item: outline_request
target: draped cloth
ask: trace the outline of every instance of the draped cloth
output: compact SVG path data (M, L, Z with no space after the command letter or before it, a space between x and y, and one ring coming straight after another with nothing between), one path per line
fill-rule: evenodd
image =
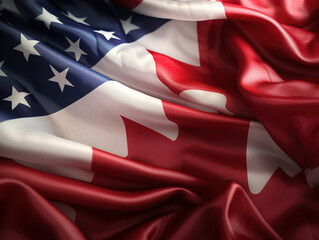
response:
M245 1L239 0L208 1L204 0L115 0L111 1L93 0L0 0L0 239L176 239L319 239L319 190L319 56L319 2L315 0L290 1L286 0Z

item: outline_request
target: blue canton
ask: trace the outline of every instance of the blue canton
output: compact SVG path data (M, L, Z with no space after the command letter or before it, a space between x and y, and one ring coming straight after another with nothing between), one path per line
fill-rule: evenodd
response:
M105 1L98 1L64 0L49 1L41 0L0 0L0 83L0 121L24 117L39 116L54 113L71 104L84 96L104 82L112 80L90 69L109 51L120 44L133 42L145 35L154 31L164 24L167 20L148 17L137 14Z

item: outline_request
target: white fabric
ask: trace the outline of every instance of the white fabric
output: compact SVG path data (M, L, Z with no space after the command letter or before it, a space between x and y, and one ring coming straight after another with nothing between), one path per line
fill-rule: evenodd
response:
M227 100L226 96L220 93L207 91L199 90L186 90L182 92L181 91L180 96L183 98L202 105L211 108L211 112L215 112L215 113L219 112L228 115L233 115L226 107Z
M157 76L156 69L156 65L153 56L146 50L151 50L159 53L164 54L177 60L195 66L199 66L199 55L197 35L197 28L196 23L192 22L178 21L173 20L166 23L153 33L145 36L135 42L127 44L121 44L109 51L92 69L102 74L122 83L127 86L136 90L157 98L174 103L196 109L208 112L220 112L232 115L226 108L227 97L219 93L210 92L206 92L204 100L200 101L197 96L203 95L201 91L195 91L196 89L183 93L179 96L172 92L168 87L163 84Z
M189 21L197 21L213 19L226 19L225 10L221 2L209 1L187 1L165 0L144 0L137 6L132 10L141 14L148 15L154 17L170 19Z
M91 146L124 157L128 155L127 143L126 131L122 116L127 118L153 130L172 140L176 139L178 135L178 126L174 123L168 120L163 109L162 102L159 100L133 90L117 82L109 81L100 86L81 99L62 110L47 116L24 118L11 120L0 123L0 151L2 156L22 161L53 165L61 165L75 167L90 170L92 158L92 150Z
M253 194L257 194L262 191L262 190L270 179L271 177L277 169L277 168L281 168L285 173L291 177L297 174L303 170L292 160L289 157L286 153L281 150L273 140L266 130L261 124L257 122L251 121L248 134L247 145L247 150L246 154L247 166L248 182L250 190Z
M308 183L310 187L315 187L319 185L319 166L311 170L310 169L306 169L305 172L306 178Z

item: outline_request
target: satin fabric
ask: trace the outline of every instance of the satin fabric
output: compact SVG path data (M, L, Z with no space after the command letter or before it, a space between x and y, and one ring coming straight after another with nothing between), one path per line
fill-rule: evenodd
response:
M312 11L305 11L297 22L290 19L290 10L297 8L286 3L287 8L283 8L281 16L278 20L250 9L238 10L238 6L230 5L225 6L229 17L241 21L236 23L238 32L232 37L236 47L236 57L240 63L238 67L238 77L240 85L240 90L257 118L266 128L279 145L303 168L314 168L318 165L319 157L318 152L315 150L319 144L318 139L318 122L319 118L318 111L319 107L318 103L319 91L318 84L319 74L318 67L319 63L318 52L318 26ZM309 1L297 6L302 9L307 9L313 2ZM260 32L258 28L264 29ZM319 7L314 5L314 9ZM250 24L245 24L246 20Z
M69 219L54 207L54 206L26 184L17 180L2 178L0 181L0 210L1 214L0 223L0 239L80 239L86 239L82 233Z
M317 187L311 188L307 181L307 170L312 170L319 165L319 85L319 25L318 16L319 4L317 0L291 1L233 1L223 1L227 20L209 20L197 23L200 46L201 67L191 67L158 53L151 52L156 62L157 73L161 81L176 94L186 89L209 89L226 94L229 100L227 106L234 116L230 117L206 113L165 102L164 108L168 118L180 125L182 140L172 143L131 121L124 118L129 145L129 157L123 158L95 149L92 170L96 172L92 184L52 175L22 166L8 159L0 159L0 238L17 239L237 239L318 239L319 210L318 203L319 193ZM292 178L281 170L277 170L270 182L260 194L251 194L247 184L245 155L247 134L250 120L257 120L263 124L276 143L302 168L302 172ZM76 219L73 223L51 204L48 200L66 204L76 211ZM131 1L129 7L133 8L139 4ZM155 152L163 161L158 161L153 156ZM186 74L187 80L182 79Z
M137 191L129 191L134 185L127 181L126 191L111 190L103 187L99 187L73 180L47 174L23 167L9 160L1 159L0 177L4 179L1 184L2 202L5 203L10 196L17 198L17 193L25 195L18 199L31 199L23 202L28 209L15 209L21 217L31 217L29 231L16 232L16 229L21 229L21 220L14 215L10 205L5 204L7 214L1 214L1 221L8 225L2 225L1 235L13 239L29 238L36 239L83 239L82 235L78 232L77 227L81 229L89 239L191 239L195 238L208 239L214 238L219 239L253 239L262 236L269 239L280 239L258 211L243 189L237 183L221 184L213 184L172 171L160 177L152 176L148 177L150 182L171 182L149 190ZM77 215L76 227L47 201L24 184L30 185L42 195L56 202L63 202L76 209ZM189 184L181 183L178 179L189 177ZM158 174L164 170L151 168ZM168 181L167 175L177 179ZM140 165L140 168L147 170L148 166ZM187 189L187 185L196 190L192 191ZM12 202L12 206L17 207L18 203ZM137 165L128 161L128 165ZM36 231L37 227L42 231ZM41 200L42 204L36 203ZM198 195L195 191L202 193ZM241 208L247 209L243 212ZM16 191L10 190L16 188Z

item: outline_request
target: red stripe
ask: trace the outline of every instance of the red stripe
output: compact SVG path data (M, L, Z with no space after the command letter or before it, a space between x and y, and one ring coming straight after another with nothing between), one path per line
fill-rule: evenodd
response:
M152 165L124 158L93 148L92 170L96 172L96 173L92 182L95 184L111 186L114 188L117 186L121 189L146 189L156 185L163 187L164 186L183 186L196 191L199 185L202 191L209 185L212 186L212 182L205 181L195 177L176 171L155 166L159 164ZM162 157L153 151L152 152L157 162ZM143 157L147 149L143 151L139 152L139 157ZM148 137L143 135L144 131L140 131L140 135L146 138ZM129 129L131 126L127 120L126 125ZM140 141L137 137L134 141ZM161 145L158 145L159 149L161 149ZM219 184L214 185L216 188ZM133 149L129 150L133 152Z
M319 154L318 150L319 142L318 128L319 116L319 88L317 83L319 63L318 53L319 49L319 37L316 28L307 30L285 25L273 18L261 12L244 7L230 4L224 4L227 17L237 23L236 28L227 36L232 40L231 49L237 62L235 64L237 71L238 86L243 97L250 107L256 117L266 128L278 145L295 161L303 168L316 168L319 164ZM286 17L285 21L290 23L289 12L286 8L283 13Z
M11 179L5 178L0 180L0 239L54 239L58 240L69 239L75 239L82 240L86 239L81 232L73 223L54 207L46 199L25 183ZM23 172L22 174L27 174L27 172ZM7 171L9 169L4 166Z
M151 130L132 121L125 119L126 132L127 132L129 158L142 163L172 170L186 174L201 179L205 179L211 181L235 181L248 188L246 172L246 147L249 122L227 117L217 114L210 114L164 102L163 104L165 113L168 119L176 123L179 127L179 134L177 139L173 141Z
M138 6L142 1L143 0L113 0L111 1L121 6L125 7L129 9L132 9Z
M181 62L165 55L151 51L149 51L153 56L156 66L156 72L159 79L172 91L178 95L183 91L193 89L221 93L227 97L227 101L226 105L227 109L239 117L254 119L254 117L249 108L243 99L238 89L237 82L237 77L234 64L234 56L229 47L233 44L231 38L228 38L223 27L224 20L219 21L216 20L212 21L197 22L200 62L200 66L195 66ZM219 37L210 37L213 30L214 30L214 36L221 36Z

